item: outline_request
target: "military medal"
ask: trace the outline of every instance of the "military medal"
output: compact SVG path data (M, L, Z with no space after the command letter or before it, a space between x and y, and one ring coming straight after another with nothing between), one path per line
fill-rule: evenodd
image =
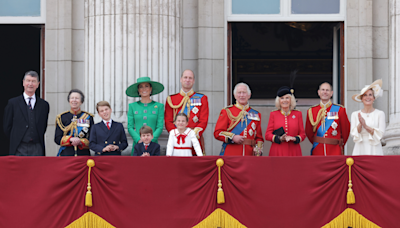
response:
M252 136L253 134L253 130L251 128L249 131L249 135Z
M293 115L292 118L295 119L296 117L297 116Z
M251 126L255 131L256 127L256 126L254 122L251 124Z
M333 135L331 136L337 136L338 133L336 129L338 126L338 124L334 121L331 126L334 130L333 130L331 134Z
M327 119L338 119L339 117L338 116L338 112L327 112Z
M193 118L193 122L196 123L197 123L199 119L197 118L199 117L195 116Z
M193 113L196 114L198 113L199 109L196 107L195 106L192 110Z

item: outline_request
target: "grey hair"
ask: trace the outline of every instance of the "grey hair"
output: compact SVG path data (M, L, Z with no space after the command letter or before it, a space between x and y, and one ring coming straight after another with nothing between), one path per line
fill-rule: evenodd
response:
M39 83L40 80L39 79L38 73L35 71L27 71L24 75L23 79L24 81L27 75L28 77L28 75L32 77L35 77Z
M186 70L182 71L181 78L183 77L183 73L186 71L191 71L193 75L193 76L195 80L195 74L192 70L188 69L184 69Z
M70 101L70 96L72 93L76 93L80 94L81 98L80 101L81 99L81 103L85 103L84 102L85 97L82 91L78 89L74 89L70 90L70 91L67 98L68 102Z
M295 109L296 105L297 105L296 102L295 96L292 94L291 93L291 98L289 108L290 111L294 109ZM275 107L279 109L281 109L280 102L280 97L278 96L276 96L275 103Z
M247 89L247 91L249 94L250 95L251 95L251 91L249 87L246 83L241 82L237 84L236 85L234 88L233 92L234 96L236 94L236 90L238 86L243 85L245 85Z
M319 90L320 90L322 85L324 84L328 84L330 87L331 91L333 91L333 85L332 87L331 83L327 82L324 82L319 85Z

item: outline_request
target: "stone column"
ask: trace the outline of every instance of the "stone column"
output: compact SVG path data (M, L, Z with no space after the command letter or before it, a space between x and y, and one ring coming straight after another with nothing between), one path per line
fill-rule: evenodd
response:
M109 101L113 110L113 119L126 124L127 118L128 104L137 100L126 96L125 91L128 86L136 82L137 77L148 76L153 80L160 82L165 86L165 90L159 95L154 96L153 100L164 103L168 94L174 93L179 85L181 51L180 44L180 18L181 0L161 0L157 1L141 0L85 0L85 78L81 81L85 81L85 93L87 97L85 107L88 112L96 113L96 103L103 100Z
M103 100L110 102L113 110L112 119L123 123L126 128L128 107L129 103L139 100L125 96L125 91L128 86L136 82L137 77L148 76L153 80L160 82L165 86L165 90L160 94L152 97L156 102L165 103L167 96L179 90L180 67L181 59L180 22L181 0L89 0L85 0L85 78L81 78L85 83L85 93L87 97L84 108L91 113L96 113L96 103ZM95 122L100 121L100 117L96 115ZM132 145L132 139L129 144Z
M400 86L400 20L400 0L390 0L390 4L389 7L390 11L389 26L389 63L389 101L389 124L387 128L384 137L385 142L386 140L386 146L382 148L384 148L384 153L388 155L400 154Z

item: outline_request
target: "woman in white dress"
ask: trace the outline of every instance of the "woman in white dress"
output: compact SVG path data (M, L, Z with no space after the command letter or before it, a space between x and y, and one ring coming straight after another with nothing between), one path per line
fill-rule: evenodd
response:
M198 156L204 156L201 149L200 144L193 130L187 127L188 123L188 119L187 115L183 113L176 114L175 121L174 121L177 128L170 131L169 136L167 147L166 156L192 156L192 147L195 151Z
M382 80L380 79L367 86L366 86L361 90L360 94L356 94L351 97L357 102L362 102L364 107L361 110L353 112L351 116L351 135L355 144L352 155L383 155L381 140L385 130L385 116L384 112L373 107L374 100L379 97L383 95L382 86Z

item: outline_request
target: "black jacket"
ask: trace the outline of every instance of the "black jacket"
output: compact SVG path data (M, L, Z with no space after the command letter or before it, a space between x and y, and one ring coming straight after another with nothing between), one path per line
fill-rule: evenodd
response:
M9 137L10 141L10 148L9 155L15 155L17 147L19 146L28 127L29 120L28 119L28 113L27 104L22 94L9 100L4 112L4 118L3 122L5 134ZM49 110L49 106L48 102L36 96L36 102L34 107L36 120L36 125L38 137L43 149L43 155L45 155L44 135L46 131L47 127Z

